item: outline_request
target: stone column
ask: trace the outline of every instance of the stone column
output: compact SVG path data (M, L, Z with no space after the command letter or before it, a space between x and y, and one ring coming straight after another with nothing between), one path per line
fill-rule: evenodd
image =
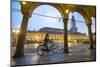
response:
M13 57L14 58L24 56L24 45L26 33L27 29L28 21L30 16L29 13L24 13L23 16L23 18L20 30L19 36L17 42L16 51Z
M90 49L93 49L94 48L93 44L94 46L93 41L93 39L91 27L92 24L90 23L91 24L87 24L88 29L89 41L90 45Z
M68 40L67 27L67 23L68 19L66 18L63 19L64 27L64 53L68 53L69 52L68 47Z

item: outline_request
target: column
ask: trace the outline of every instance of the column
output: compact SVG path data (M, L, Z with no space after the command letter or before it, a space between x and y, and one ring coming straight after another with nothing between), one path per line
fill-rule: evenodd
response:
M66 18L63 19L64 27L64 53L68 53L69 52L68 47L68 40L67 27L67 23L68 19Z
M90 49L93 49L94 48L93 43L93 39L91 27L91 24L87 24L88 28L88 33L89 37Z
M24 45L26 33L27 29L28 22L30 15L29 17L29 13L25 13L24 15L23 13L23 18L20 30L19 36L17 42L16 51L13 57L14 58L24 56Z

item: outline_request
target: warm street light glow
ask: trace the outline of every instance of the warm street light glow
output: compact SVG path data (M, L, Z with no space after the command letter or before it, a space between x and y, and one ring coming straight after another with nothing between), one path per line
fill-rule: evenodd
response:
M22 2L23 5L27 4L25 3L27 2Z
M21 30L16 30L16 33L19 33L20 31Z
M14 29L12 30L14 37L14 43L17 44L18 36L20 32L20 30L18 29Z
M70 38L72 37L68 36L68 40L72 39Z
M68 11L70 10L66 10L66 13L70 12Z
M38 36L35 37L38 41L39 37Z
M36 48L40 45L37 43L35 43L34 46Z
M11 31L15 33L16 31L17 30L13 30Z
M11 30L13 31L11 32L18 33L21 31L19 29L17 30L13 29L15 30Z

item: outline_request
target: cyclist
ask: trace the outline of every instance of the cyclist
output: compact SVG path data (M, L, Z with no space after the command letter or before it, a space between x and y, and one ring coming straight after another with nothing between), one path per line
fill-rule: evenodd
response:
M43 44L38 47L37 49L37 53L40 55L46 55L55 51L57 51L55 50L59 47L55 44L54 43L52 39L50 41L49 36L48 32L45 36ZM48 45L49 42L50 45Z
M50 40L49 39L49 35L48 32L45 36L44 41L44 46L47 48L44 50L49 51L48 47L48 43Z

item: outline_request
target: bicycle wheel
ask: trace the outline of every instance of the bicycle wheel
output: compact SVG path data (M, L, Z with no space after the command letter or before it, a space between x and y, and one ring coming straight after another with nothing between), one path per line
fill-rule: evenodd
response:
M37 49L37 51L38 55L42 56L43 55L47 55L48 53L45 49L47 48L43 46L45 45L40 45Z
M54 52L58 50L58 46L55 44L54 43L51 47L52 52Z

